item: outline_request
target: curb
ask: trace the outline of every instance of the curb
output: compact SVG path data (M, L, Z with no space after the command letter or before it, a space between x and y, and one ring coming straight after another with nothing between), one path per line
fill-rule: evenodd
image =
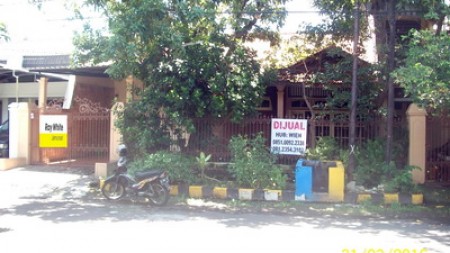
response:
M191 198L199 198L228 199L235 199L251 201L299 201L313 202L336 203L347 203L358 204L366 202L370 202L374 204L391 204L395 203L404 204L422 205L424 200L422 193L414 194L388 193L344 193L344 201L337 201L326 194L317 193L313 193L310 198L304 198L295 195L295 191L291 190L247 189L249 188L232 188L194 185L179 184L175 185L171 185L170 196L187 196Z
M374 204L391 204L396 203L403 204L422 205L424 202L424 197L422 193L409 194L397 193L346 193L344 202L358 204L362 203L367 202Z

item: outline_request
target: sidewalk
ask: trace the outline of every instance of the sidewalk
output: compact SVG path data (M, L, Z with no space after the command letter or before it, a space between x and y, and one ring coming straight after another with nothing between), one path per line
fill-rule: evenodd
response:
M76 199L85 197L90 192L89 183L95 180L93 170L86 168L55 166L27 166L19 167L6 171L0 171L0 207L15 202L20 202L24 199Z

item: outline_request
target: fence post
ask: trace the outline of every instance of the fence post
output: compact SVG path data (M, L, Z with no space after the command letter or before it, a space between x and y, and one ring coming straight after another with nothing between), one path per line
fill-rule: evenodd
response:
M416 183L425 183L426 167L426 119L427 115L426 111L420 108L415 104L411 104L407 110L408 125L409 133L409 145L408 160L408 164L412 166L417 166L421 168L421 170L413 170L412 173L413 181Z

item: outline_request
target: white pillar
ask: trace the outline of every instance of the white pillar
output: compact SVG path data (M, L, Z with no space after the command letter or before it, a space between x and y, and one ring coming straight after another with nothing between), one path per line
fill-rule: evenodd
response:
M9 120L9 149L9 154L10 158L25 158L28 165L30 162L30 104L23 102L18 103L14 102L9 105L9 111L10 115Z

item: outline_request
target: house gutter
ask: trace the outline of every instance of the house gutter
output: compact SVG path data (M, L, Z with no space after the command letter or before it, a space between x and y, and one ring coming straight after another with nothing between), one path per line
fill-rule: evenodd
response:
M10 66L4 64L0 64L0 67L11 70L12 75L16 80L16 90L15 94L16 102L17 104L19 101L19 79L21 75L16 74L16 72L23 72L34 75L40 75L49 77L53 77L61 79L66 80L68 81L68 85L65 94L64 99L64 103L63 108L66 109L70 109L71 105L71 102L75 85L75 76L73 75L64 75L45 72L37 72L31 71L27 69Z

